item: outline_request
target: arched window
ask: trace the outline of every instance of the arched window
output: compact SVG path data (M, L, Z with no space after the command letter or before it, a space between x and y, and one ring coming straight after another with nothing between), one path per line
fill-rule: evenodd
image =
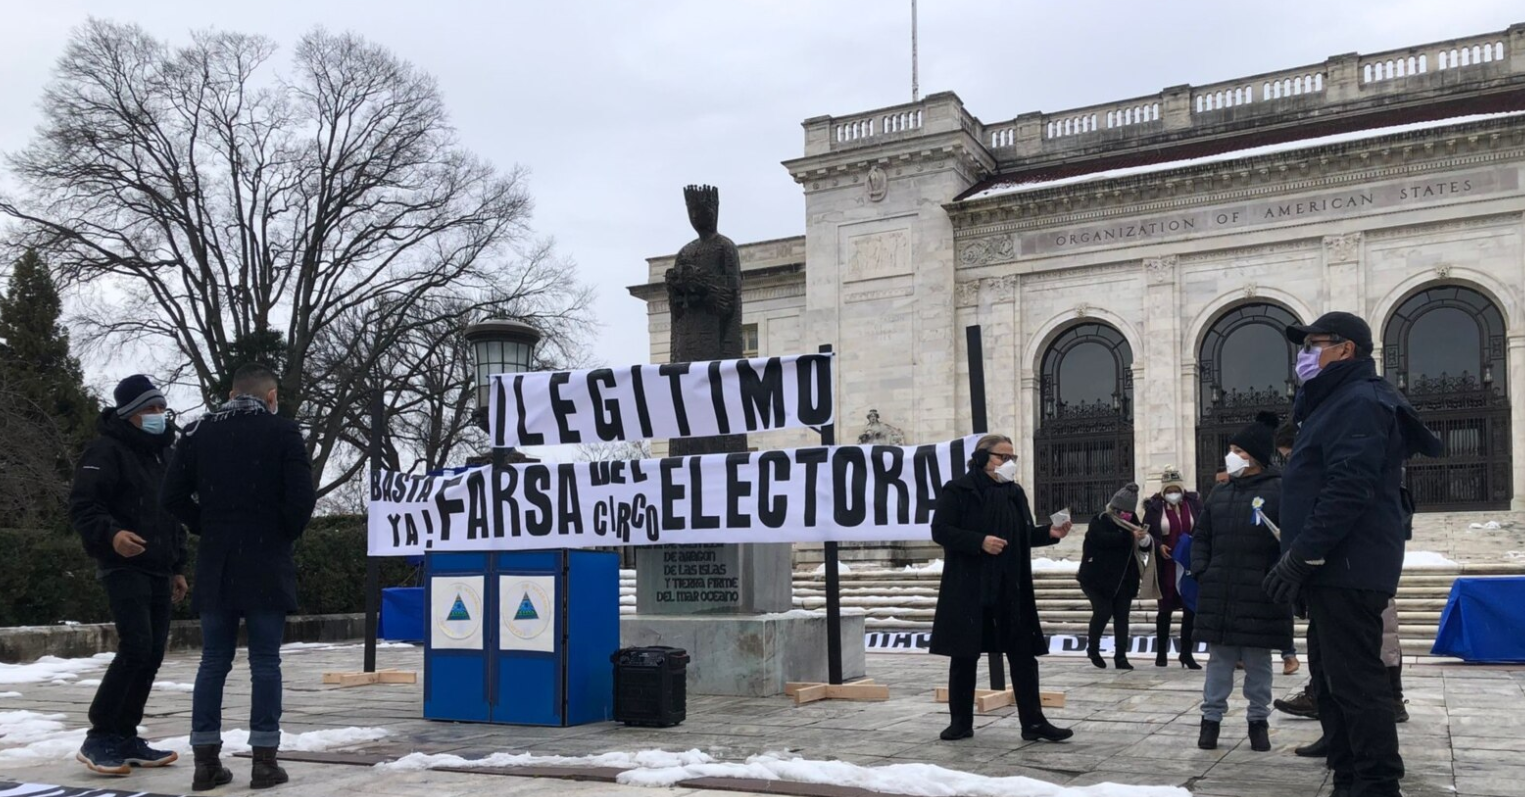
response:
M1444 450L1441 458L1415 458L1408 463L1407 479L1419 511L1507 509L1512 495L1510 410L1507 392L1506 334L1503 316L1495 304L1478 291L1456 285L1437 285L1422 290L1401 303L1386 322L1383 334L1384 374L1406 395L1428 427L1442 439Z
M1040 416L1035 437L1035 461L1034 510L1040 517L1062 508L1070 508L1078 519L1102 510L1116 489L1134 480L1132 407L1132 351L1119 331L1105 323L1085 322L1063 331L1046 349L1041 362Z
M1289 416L1294 388L1294 349L1285 336L1286 326L1299 322L1296 316L1282 307L1264 302L1236 306L1219 316L1204 335L1198 354L1199 392L1199 415L1197 429L1197 486L1204 496L1212 487L1217 470L1227 450L1229 439L1252 421L1260 410L1270 410L1285 419ZM1282 466L1279 455L1269 465Z

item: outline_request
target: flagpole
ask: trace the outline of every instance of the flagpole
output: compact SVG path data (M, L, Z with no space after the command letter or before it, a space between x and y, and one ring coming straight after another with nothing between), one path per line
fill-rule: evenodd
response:
M919 102L919 86L917 40L917 0L911 0L912 23L911 28L911 55L912 77L912 103Z

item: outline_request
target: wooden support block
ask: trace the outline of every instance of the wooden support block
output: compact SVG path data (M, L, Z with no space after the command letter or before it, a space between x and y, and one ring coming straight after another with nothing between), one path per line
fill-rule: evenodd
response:
M829 684L811 684L809 685L799 685L793 695L796 705L827 699L829 695Z
M889 690L888 686L869 683L853 683L840 685L827 685L827 698L832 699L840 699L862 701L881 701L889 699Z
M945 703L949 702L949 691L948 687L936 687L934 690L934 702L941 703Z
M790 682L786 684L784 692L785 696L793 697L800 689L813 686L822 685L816 682ZM849 685L863 685L874 684L875 680L871 678L864 678L849 682Z
M342 687L349 687L378 684L417 684L417 673L412 671L399 671L395 669L386 669L375 672L323 672L322 677L322 683L326 685L336 685Z
M1015 695L1013 690L1008 689L1000 692L985 690L986 694L976 696L975 705L977 712L984 713L1015 704Z
M1065 692L1060 692L1044 691L1040 693L1040 701L1042 706L1048 708L1063 708L1065 705Z

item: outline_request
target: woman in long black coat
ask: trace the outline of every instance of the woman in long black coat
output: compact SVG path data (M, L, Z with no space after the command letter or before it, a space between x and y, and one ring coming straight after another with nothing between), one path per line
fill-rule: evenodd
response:
M972 737L976 666L981 653L1006 653L1024 739L1058 741L1072 737L1073 731L1052 726L1042 713L1036 657L1047 653L1047 643L1039 623L1031 571L1031 548L1055 544L1070 531L1068 519L1061 526L1035 525L1024 491L1014 482L1016 467L1014 450L1009 437L989 434L978 441L967 473L943 486L932 521L932 537L946 551L930 645L931 653L950 657L949 703L952 722L940 737L949 741Z

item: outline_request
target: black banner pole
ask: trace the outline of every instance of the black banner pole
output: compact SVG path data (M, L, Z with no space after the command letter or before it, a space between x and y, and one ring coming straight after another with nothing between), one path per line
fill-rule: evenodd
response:
M980 325L966 326L969 388L972 430L974 434L986 434L988 430L983 349ZM1004 663L1000 653L989 653L988 660L991 689L995 691L1004 691L1006 687Z
M367 553L365 583L365 619L364 672L371 673L376 671L376 657L380 592L379 560ZM368 443L371 479L373 485L381 469L382 449L382 428L384 421L384 398L379 383L373 388L372 396L370 437Z
M838 569L838 544L832 540L823 544L824 555L827 625L828 683L838 685L843 684L840 589L840 579ZM822 425L820 430L821 444L826 447L835 445L835 424ZM819 347L819 352L828 354L833 351L831 344L824 344ZM835 385L825 385L824 389L833 390Z

